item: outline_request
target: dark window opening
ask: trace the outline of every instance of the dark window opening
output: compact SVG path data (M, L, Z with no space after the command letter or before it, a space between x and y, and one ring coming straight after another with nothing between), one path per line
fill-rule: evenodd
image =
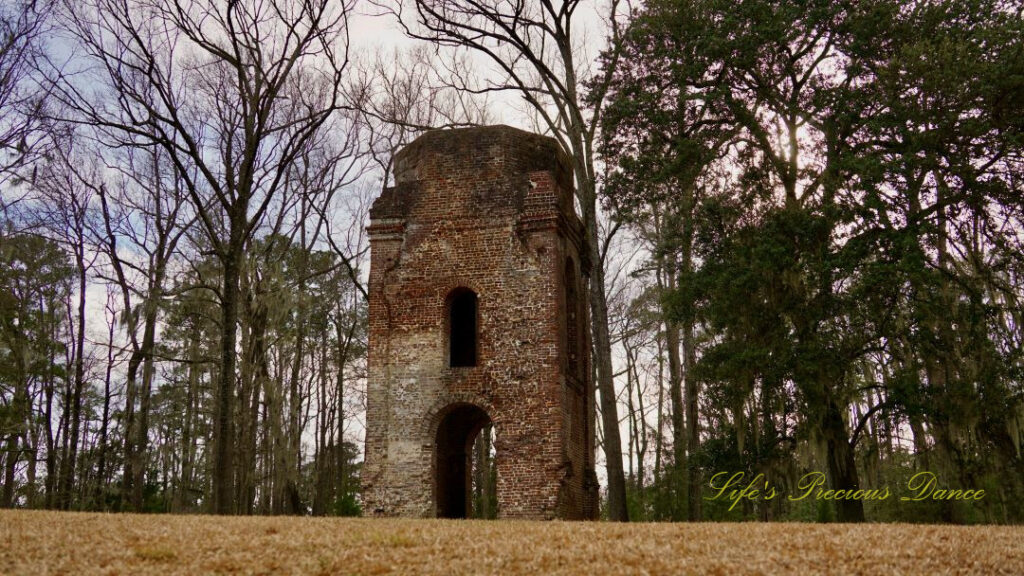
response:
M449 311L449 355L451 367L471 367L477 365L477 297L475 293L466 289L461 289L451 297Z
M568 362L568 373L574 376L580 377L581 359L580 355L579 312L575 268L571 259L566 261L565 278L566 334L566 350Z

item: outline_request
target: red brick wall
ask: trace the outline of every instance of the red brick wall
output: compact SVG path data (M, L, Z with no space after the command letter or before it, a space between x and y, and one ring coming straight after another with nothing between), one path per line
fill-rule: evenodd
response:
M589 338L586 310L586 262L581 262L583 230L572 209L571 175L566 159L552 140L504 126L428 132L396 155L396 187L386 189L371 210L370 335L364 508L369 515L435 516L434 456L436 428L447 406L468 402L485 410L494 424L499 516L507 518L590 518L596 516L596 479L593 473L593 384L590 380L589 354L583 354L582 378L567 377L565 265L570 260L577 269L582 338ZM476 367L447 367L446 300L452 289L471 288L478 296L478 361Z

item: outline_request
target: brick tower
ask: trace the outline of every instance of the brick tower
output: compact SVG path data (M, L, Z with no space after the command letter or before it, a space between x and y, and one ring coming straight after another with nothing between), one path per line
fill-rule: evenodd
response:
M362 471L366 515L417 517L463 517L469 508L469 457L474 440L482 427L493 423L499 518L586 519L597 517L597 482L594 470L594 391L590 368L587 277L590 269L582 226L573 208L572 177L567 158L554 140L505 126L429 131L395 155L395 187L386 188L370 210L369 344L365 463Z

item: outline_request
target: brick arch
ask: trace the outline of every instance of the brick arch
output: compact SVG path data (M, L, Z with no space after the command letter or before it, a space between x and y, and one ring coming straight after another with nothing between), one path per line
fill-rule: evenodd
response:
M444 518L468 518L471 510L472 486L471 476L474 457L473 444L481 429L493 423L491 413L480 403L467 395L441 406L432 408L429 418L428 438L433 438L431 475L433 482L434 515Z
M426 439L432 444L436 435L439 424L444 417L452 408L460 404L466 404L474 406L486 413L497 435L499 422L495 418L494 407L481 396L467 393L452 393L444 395L433 403L420 420L420 437Z
M446 329L448 310L453 296L461 290L468 290L474 293L477 298L477 305L478 315L481 313L482 305L485 300L487 292L483 287L476 282L460 278L454 278L446 281L439 282L436 286L436 296L439 300L439 316L436 320L441 323L442 328ZM478 326L478 330L482 327Z
M446 304L450 298L452 294L462 289L469 290L477 294L478 298L486 292L477 282L461 278L454 278L438 284L438 295L442 298L442 302Z

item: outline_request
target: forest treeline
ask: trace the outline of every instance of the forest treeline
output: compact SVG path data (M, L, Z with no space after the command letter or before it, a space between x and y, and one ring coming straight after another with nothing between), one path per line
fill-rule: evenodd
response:
M391 156L427 128L515 121L556 138L570 156L594 270L589 280L604 515L611 520L779 520L1019 522L1024 518L1024 333L1021 302L1024 267L1024 7L1016 1L771 2L764 0L551 1L482 4L465 0L328 1L36 0L4 4L0 45L0 507L246 514L358 514L366 349L366 210L389 177ZM806 474L823 474L825 489L851 491L890 487L887 500L714 497L725 473L796 495ZM477 516L496 515L491 446L498 427L479 438L473 475ZM904 502L910 476L933 472L940 488L985 489L983 500ZM416 44L391 51L358 42L358 26L383 21Z
M680 499L673 476L684 461L690 487L721 471L742 472L789 495L802 494L801 477L810 472L824 473L832 490L891 488L894 497L882 502L845 498L794 503L785 498L744 502L742 517L1021 522L1024 498L1022 350L1022 121L1024 109L1024 21L1020 2L760 2L651 0L632 22L621 47L602 126L602 153L610 165L606 194L613 215L632 226L649 248L650 299L633 300L622 318L636 327L623 333L626 350L670 331L656 346L667 351L672 391L673 468L656 466L649 491L637 480L637 514L660 517ZM916 471L932 471L942 488L985 489L984 502L899 502ZM708 514L732 518L717 500L705 501ZM662 323L657 329L638 320L645 309ZM690 494L688 517L698 517L701 501ZM687 420L687 452L679 450ZM634 450L646 450L641 433Z

